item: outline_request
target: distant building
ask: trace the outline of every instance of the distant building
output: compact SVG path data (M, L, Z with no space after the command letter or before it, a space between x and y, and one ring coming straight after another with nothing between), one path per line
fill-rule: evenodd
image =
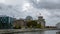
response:
M8 16L2 15L0 15L0 29L9 29L13 28L12 25L14 24L12 24L14 20L14 18Z
M26 28L25 27L25 23L24 19L18 19L20 20L15 20L14 23L13 27L17 29L21 28L20 29Z
M45 28L52 28L56 29L56 26L45 26Z
M60 23L57 23L56 26L56 28L60 29Z
M15 27L15 28L26 28L30 26L27 26L28 23L30 25L32 23L33 25L31 25L31 27L33 28L33 25L35 25L37 23L37 25L35 26L34 27L37 27L38 24L38 28L45 28L45 19L43 19L43 16L40 15L40 16L39 15L37 20L33 20L33 18L31 16L27 16L26 19L19 19L19 20L16 20L14 21L13 27ZM33 22L34 22L34 23ZM35 24L34 23L35 23Z

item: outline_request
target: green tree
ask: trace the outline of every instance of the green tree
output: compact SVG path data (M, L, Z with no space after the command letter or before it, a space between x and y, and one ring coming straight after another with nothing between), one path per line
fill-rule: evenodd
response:
M41 28L41 24L37 24L36 28Z
M29 27L35 28L37 26L37 22L33 20L32 21L28 21L27 24L28 28Z

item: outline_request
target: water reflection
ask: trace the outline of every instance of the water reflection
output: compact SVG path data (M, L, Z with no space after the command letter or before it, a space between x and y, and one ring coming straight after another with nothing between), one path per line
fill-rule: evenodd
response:
M59 31L57 32L56 33L56 34L60 34L60 31Z
M40 31L28 32L24 32L12 33L2 33L5 34L60 34L60 33L57 32L60 32L60 31L56 30L50 30L48 31Z
M15 34L13 33L1 33L4 34Z

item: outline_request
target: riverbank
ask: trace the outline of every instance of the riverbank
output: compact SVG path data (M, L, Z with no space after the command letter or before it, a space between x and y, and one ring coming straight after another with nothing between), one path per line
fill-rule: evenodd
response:
M53 30L60 30L60 29L50 29L46 28L48 29L0 29L0 33L6 33L17 32L31 32L38 31L42 31Z

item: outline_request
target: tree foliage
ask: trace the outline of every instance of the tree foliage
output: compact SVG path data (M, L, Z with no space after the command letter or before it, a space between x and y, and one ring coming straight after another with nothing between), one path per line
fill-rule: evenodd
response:
M21 29L21 26L17 25L14 25L16 26L12 28L16 29Z
M27 24L28 27L33 27L37 26L37 22L35 21L28 21Z

